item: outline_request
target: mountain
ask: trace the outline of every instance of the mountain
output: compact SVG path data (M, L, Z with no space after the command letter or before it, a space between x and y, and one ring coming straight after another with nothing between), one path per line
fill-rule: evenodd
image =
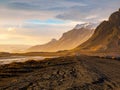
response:
M59 40L56 40L54 39L48 43L41 45L37 45L32 47L27 50L27 52L51 52L63 50L68 50L72 49L76 47L90 38L94 31L93 27L94 28L95 28L95 24L91 23L87 23L83 24L78 24L71 30L67 32L65 32Z
M27 51L34 52L45 51L45 52L50 50L50 48L54 46L57 42L57 40L56 39L52 39L51 41L47 43L42 45L38 45L30 47Z
M98 25L98 23L85 23L81 24L77 24L74 29L86 28L89 29L95 29Z
M87 41L80 45L76 48L75 49L75 50L80 51L87 52L85 51L100 52L120 52L120 10L118 11L117 11L110 15L110 16L108 20L109 21L104 21L96 28L94 33L91 38L87 40Z

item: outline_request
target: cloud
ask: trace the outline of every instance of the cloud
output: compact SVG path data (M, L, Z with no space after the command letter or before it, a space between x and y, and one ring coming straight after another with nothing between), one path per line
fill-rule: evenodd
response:
M98 1L96 0L88 0L90 1L86 0L70 0L71 2L75 2L79 3L79 2L83 1L84 4L85 2L87 6L83 7L78 6L76 5L72 7L68 8L70 9L65 12L61 13L57 15L56 14L56 18L63 19L63 20L67 20L80 21L89 22L93 21L94 22L98 22L101 18L101 20L105 18L109 18L108 17L112 12L116 11L119 7L120 1L118 0L116 0L116 2L112 0L111 1L103 0Z
M3 1L1 2L0 0L0 6L1 16L0 14L1 19L3 18L7 18L8 20L10 19L14 20L15 19L26 19L30 18L31 20L31 18L35 19L37 18L42 19L51 18L55 18L56 15L67 11L71 8L70 7L78 6L83 7L87 5L87 4L81 2L77 3L78 2L73 2L65 0L5 0L3 3Z
M89 20L90 19L94 19L98 17L97 15L89 15L91 16L86 16L88 17L84 18Z
M12 1L8 1L7 6L9 8L21 10L31 10L29 11L36 10L34 11L43 10L47 10L45 11L50 10L61 10L62 9L63 11L63 8L67 8L71 7L75 5L84 6L86 6L86 4L81 2L77 3L78 2L72 2L65 0L25 0L27 1L22 0L18 1L19 0L10 0Z
M110 14L118 9L120 4L120 0L74 0L0 0L0 13L1 11L0 18L0 32L1 36L0 37L1 43L16 43L35 44L44 43L48 41L53 38L57 38L58 39L62 34L63 33L73 28L77 23L90 22L98 22L107 18Z
M109 0L99 0L101 1L95 0L3 0L5 1L0 1L0 6L1 16L0 14L1 19L5 17L7 17L9 20L11 17L12 21L14 19L21 19L19 20L26 19L45 19L56 18L68 20L79 20L84 18L89 17L89 13L91 15L95 15L97 14L102 17L103 17L104 14L100 14L103 13L108 14L117 9L118 8L119 8L120 1L118 0L114 1L114 0L107 1ZM104 9L107 12L103 12ZM100 11L95 11L98 10ZM9 15L9 19L8 17ZM103 10L100 10L101 9Z

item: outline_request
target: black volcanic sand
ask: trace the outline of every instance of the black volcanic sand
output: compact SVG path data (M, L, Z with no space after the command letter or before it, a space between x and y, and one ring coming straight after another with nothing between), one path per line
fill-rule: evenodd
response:
M67 57L62 57L50 59L46 59L43 61L29 61L22 63L13 63L6 65L4 65L0 66L0 90L120 90L120 61L116 60L108 59L103 59L95 57L83 56L65 56Z

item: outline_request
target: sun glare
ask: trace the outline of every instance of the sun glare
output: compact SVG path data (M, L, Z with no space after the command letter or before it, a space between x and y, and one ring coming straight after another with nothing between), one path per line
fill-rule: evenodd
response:
M11 31L15 31L15 29L16 28L10 27L6 30Z

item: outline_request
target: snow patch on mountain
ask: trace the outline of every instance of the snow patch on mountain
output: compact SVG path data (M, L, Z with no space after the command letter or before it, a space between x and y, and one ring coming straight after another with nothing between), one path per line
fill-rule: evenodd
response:
M81 24L77 24L74 28L75 29L79 29L83 28L88 29L95 29L98 25L98 23L85 23Z

